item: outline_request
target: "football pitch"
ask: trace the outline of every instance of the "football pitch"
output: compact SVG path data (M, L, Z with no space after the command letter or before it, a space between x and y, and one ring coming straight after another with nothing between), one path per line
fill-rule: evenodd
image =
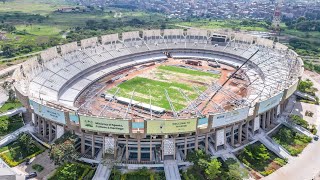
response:
M134 90L133 100L146 103L150 103L151 98L151 104L160 107L164 108L167 110L171 110L170 105L167 99L165 91L167 91L173 105L176 111L180 111L186 107L189 103L182 94L181 92L187 95L190 100L196 99L199 95L195 88L196 88L202 92L206 90L211 83L221 76L213 74L207 72L201 71L192 70L184 68L172 66L165 66L163 65L151 70L153 71L146 72L127 81L122 83L106 92L110 94L114 94L119 87L121 89L116 96L131 98Z

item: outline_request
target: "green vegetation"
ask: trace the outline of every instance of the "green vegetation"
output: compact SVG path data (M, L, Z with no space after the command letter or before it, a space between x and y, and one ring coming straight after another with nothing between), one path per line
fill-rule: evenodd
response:
M58 139L55 142L50 151L50 159L52 159L53 160L55 164L60 164L72 162L78 159L78 154L76 151L75 144L78 138L76 135L72 134L69 132L66 133Z
M29 134L23 133L19 135L18 139L14 141L6 146L0 148L0 156L9 166L13 167L18 165L23 162L27 159L30 159L35 156L44 152L44 148L35 141L33 140Z
M0 138L12 132L13 132L18 129L24 125L23 122L22 118L17 115L16 115L12 117L5 116L1 116L0 119Z
M50 180L68 180L73 179L90 180L93 178L94 174L94 173L96 169L94 169L90 166L82 163L78 163L74 162L72 163L64 163L62 166L58 167L58 168L52 177L48 178Z
M99 8L78 6L69 4L68 6L63 0L56 1L42 0L11 0L1 5L0 12L0 31L5 31L5 41L0 41L0 48L3 52L0 56L0 58L11 58L41 51L53 46L90 37L117 32L130 31L128 30L155 28L165 27L164 16L157 13L148 13L132 10L116 9L116 11L121 12L123 16L115 18L115 9L105 9ZM57 10L65 7L73 7L76 11L66 13Z
M164 180L166 179L165 176L164 172L155 172L146 168L143 168L136 171L134 171L123 174L118 170L117 169L113 169L111 175L109 179L112 180Z
M37 170L35 171L40 172L44 170L44 167L38 164L34 164L33 166L32 164L32 169Z
M220 28L228 29L239 30L258 31L267 31L270 25L266 22L265 21L245 20L221 20L203 19L197 18L195 19L189 19L188 18L186 22L179 22L175 24L179 26L195 27L209 29L222 29Z
M185 180L204 180L211 179L209 180L224 179L230 179L239 180L244 179L248 177L248 173L245 169L241 168L239 163L232 159L228 159L224 162L220 159L211 159L209 155L205 154L202 150L199 150L194 152L188 153L187 158L187 160L194 163L195 164L182 173L182 179Z
M298 133L287 127L281 127L281 128L276 134L272 136L272 139L275 141L287 150L292 156L296 156L301 153L306 146L312 141L312 138L307 136L300 133Z
M291 115L290 118L292 122L308 130L313 134L316 134L317 133L317 129L315 125L311 125L305 120L301 117L297 115Z
M172 66L166 66L162 65L161 67L160 65L158 69L174 72L185 74L187 74L197 76L207 76L211 77L210 76L215 78L219 78L221 76L219 75L213 74L208 72L200 71L189 69L184 68L180 67Z
M257 171L262 175L266 176L272 173L276 170L282 166L286 164L286 161L282 159L277 157L274 153L268 150L263 144L259 143L255 143L246 147L237 155L238 159L244 163L247 166Z
M3 113L8 111L11 110L22 107L22 104L17 100L11 100L13 101L8 100L7 103L6 101L4 105L3 103L3 105L0 109L0 113Z

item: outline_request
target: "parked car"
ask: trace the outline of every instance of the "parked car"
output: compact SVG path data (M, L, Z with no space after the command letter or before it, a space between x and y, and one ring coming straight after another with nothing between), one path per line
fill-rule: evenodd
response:
M37 177L37 173L35 172L31 172L33 173L28 173L30 174L26 175L26 179L29 179Z
M316 135L312 138L316 141L318 141L319 137L320 136Z
M25 162L26 162L26 165L30 165L31 163L29 158L27 158Z

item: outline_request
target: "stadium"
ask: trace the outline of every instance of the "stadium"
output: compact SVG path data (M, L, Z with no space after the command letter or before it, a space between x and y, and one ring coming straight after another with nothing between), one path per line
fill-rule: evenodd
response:
M97 160L107 157L123 163L138 163L160 164L165 160L173 160L184 161L189 151L201 149L212 155L228 147L237 147L250 142L250 139L262 130L268 131L277 125L276 119L283 111L289 98L296 90L303 71L303 63L296 53L281 43L247 34L224 31L192 29L164 29L127 32L91 38L51 48L24 62L13 74L14 84L17 97L32 115L32 123L37 130L39 137L49 143L62 136L65 132L70 131L79 136L77 148L82 157Z

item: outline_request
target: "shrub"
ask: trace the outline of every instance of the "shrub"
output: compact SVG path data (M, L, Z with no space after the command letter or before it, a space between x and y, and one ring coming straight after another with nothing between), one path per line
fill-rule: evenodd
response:
M32 164L32 168L35 170L39 172L43 171L44 167L38 164L34 164L33 166Z

